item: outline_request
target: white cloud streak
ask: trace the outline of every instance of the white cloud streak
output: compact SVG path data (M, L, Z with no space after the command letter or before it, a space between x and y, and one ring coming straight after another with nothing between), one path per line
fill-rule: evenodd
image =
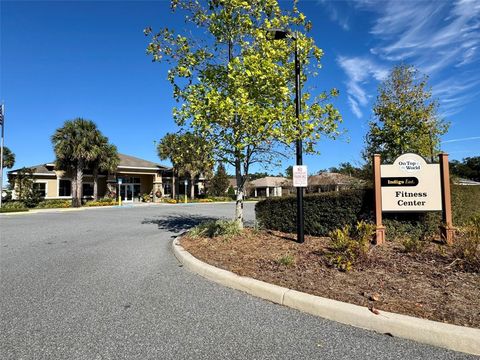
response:
M440 100L440 111L442 116L451 116L461 111L466 104L479 95L479 91L475 91L480 83L480 74L478 70L480 62L480 1L474 0L438 1L434 0L420 1L374 0L355 0L356 9L369 11L376 15L370 31L376 43L370 50L370 61L378 68L392 67L395 63L402 62L414 65L423 73L429 75L434 97ZM338 61L348 77L347 85L349 94L356 102L355 115L362 111L358 106L365 106L364 99L369 97L365 91L359 92L358 88L366 79L356 79L349 66L339 56ZM348 101L353 111L352 101ZM370 72L374 79L380 80ZM357 57L351 60L362 59Z
M388 70L384 67L377 64L373 61L367 58L355 57L350 58L342 56L337 58L337 62L346 74L348 78L346 84L348 96L348 102L352 111L357 118L361 118L363 114L360 108L367 105L370 97L364 88L364 85L368 83L373 79L380 81L384 80L388 74Z
M446 140L441 142L442 144L458 142L463 142L467 141L480 140L480 136L478 136L474 137L461 138Z

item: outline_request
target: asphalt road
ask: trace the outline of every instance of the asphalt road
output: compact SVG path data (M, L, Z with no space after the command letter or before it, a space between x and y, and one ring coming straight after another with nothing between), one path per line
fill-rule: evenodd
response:
M75 212L9 215L0 215L1 251L0 255L1 273L0 296L1 306L0 359L143 359L444 359L468 359L473 357L339 324L283 307L210 282L179 266L171 251L172 236L206 218L229 217L233 214L233 204L199 204L189 205L136 207L117 209L91 209ZM251 222L254 216L253 204L246 204L246 216Z

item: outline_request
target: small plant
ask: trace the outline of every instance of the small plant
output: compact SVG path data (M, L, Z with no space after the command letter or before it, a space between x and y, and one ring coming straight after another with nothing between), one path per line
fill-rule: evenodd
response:
M288 267L292 265L293 265L295 260L293 255L289 254L286 255L281 257L276 261L276 262L281 265L287 266Z
M365 257L368 251L371 240L375 231L375 225L362 221L356 223L354 230L348 224L342 228L331 231L329 235L332 240L332 247L333 252L328 255L331 264L342 271L349 271L357 260L362 257Z
M461 266L466 270L480 272L480 214L473 215L465 226L459 229L460 234L454 244L453 256L460 261Z
M241 231L239 226L236 221L228 220L216 220L214 221L208 221L201 224L192 229L189 234L193 237L207 237L212 238L220 236L230 237L239 234Z
M402 244L404 247L404 251L408 253L413 252L417 253L423 251L426 245L426 241L422 241L419 237L410 236L412 237L406 237L402 240Z

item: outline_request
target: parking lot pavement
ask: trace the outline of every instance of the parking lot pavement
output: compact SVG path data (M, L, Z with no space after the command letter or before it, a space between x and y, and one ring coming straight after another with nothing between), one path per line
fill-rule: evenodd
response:
M180 267L170 248L172 236L206 219L233 216L234 204L195 204L187 205L95 209L77 212L47 213L0 217L1 243L0 254L1 276L0 290L1 318L0 338L2 359L286 359L474 359L469 356L382 335L332 322L264 301L210 282ZM245 203L246 220L254 222L253 204Z

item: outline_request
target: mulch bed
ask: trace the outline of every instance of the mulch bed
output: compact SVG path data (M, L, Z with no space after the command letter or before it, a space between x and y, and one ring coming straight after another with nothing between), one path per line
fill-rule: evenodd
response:
M457 266L449 254L450 249L442 244L429 243L421 253L405 253L401 244L394 242L389 242L382 246L372 246L366 259L354 265L350 272L342 272L330 265L326 255L329 251L330 239L307 236L304 244L294 243L294 236L277 232L246 229L242 235L226 238L205 238L184 236L181 241L182 246L195 257L214 266L263 281L304 292L341 301L368 307L372 310L378 309L458 325L480 328L480 274L476 272L466 272ZM294 259L291 264L285 265L279 260L289 256Z

